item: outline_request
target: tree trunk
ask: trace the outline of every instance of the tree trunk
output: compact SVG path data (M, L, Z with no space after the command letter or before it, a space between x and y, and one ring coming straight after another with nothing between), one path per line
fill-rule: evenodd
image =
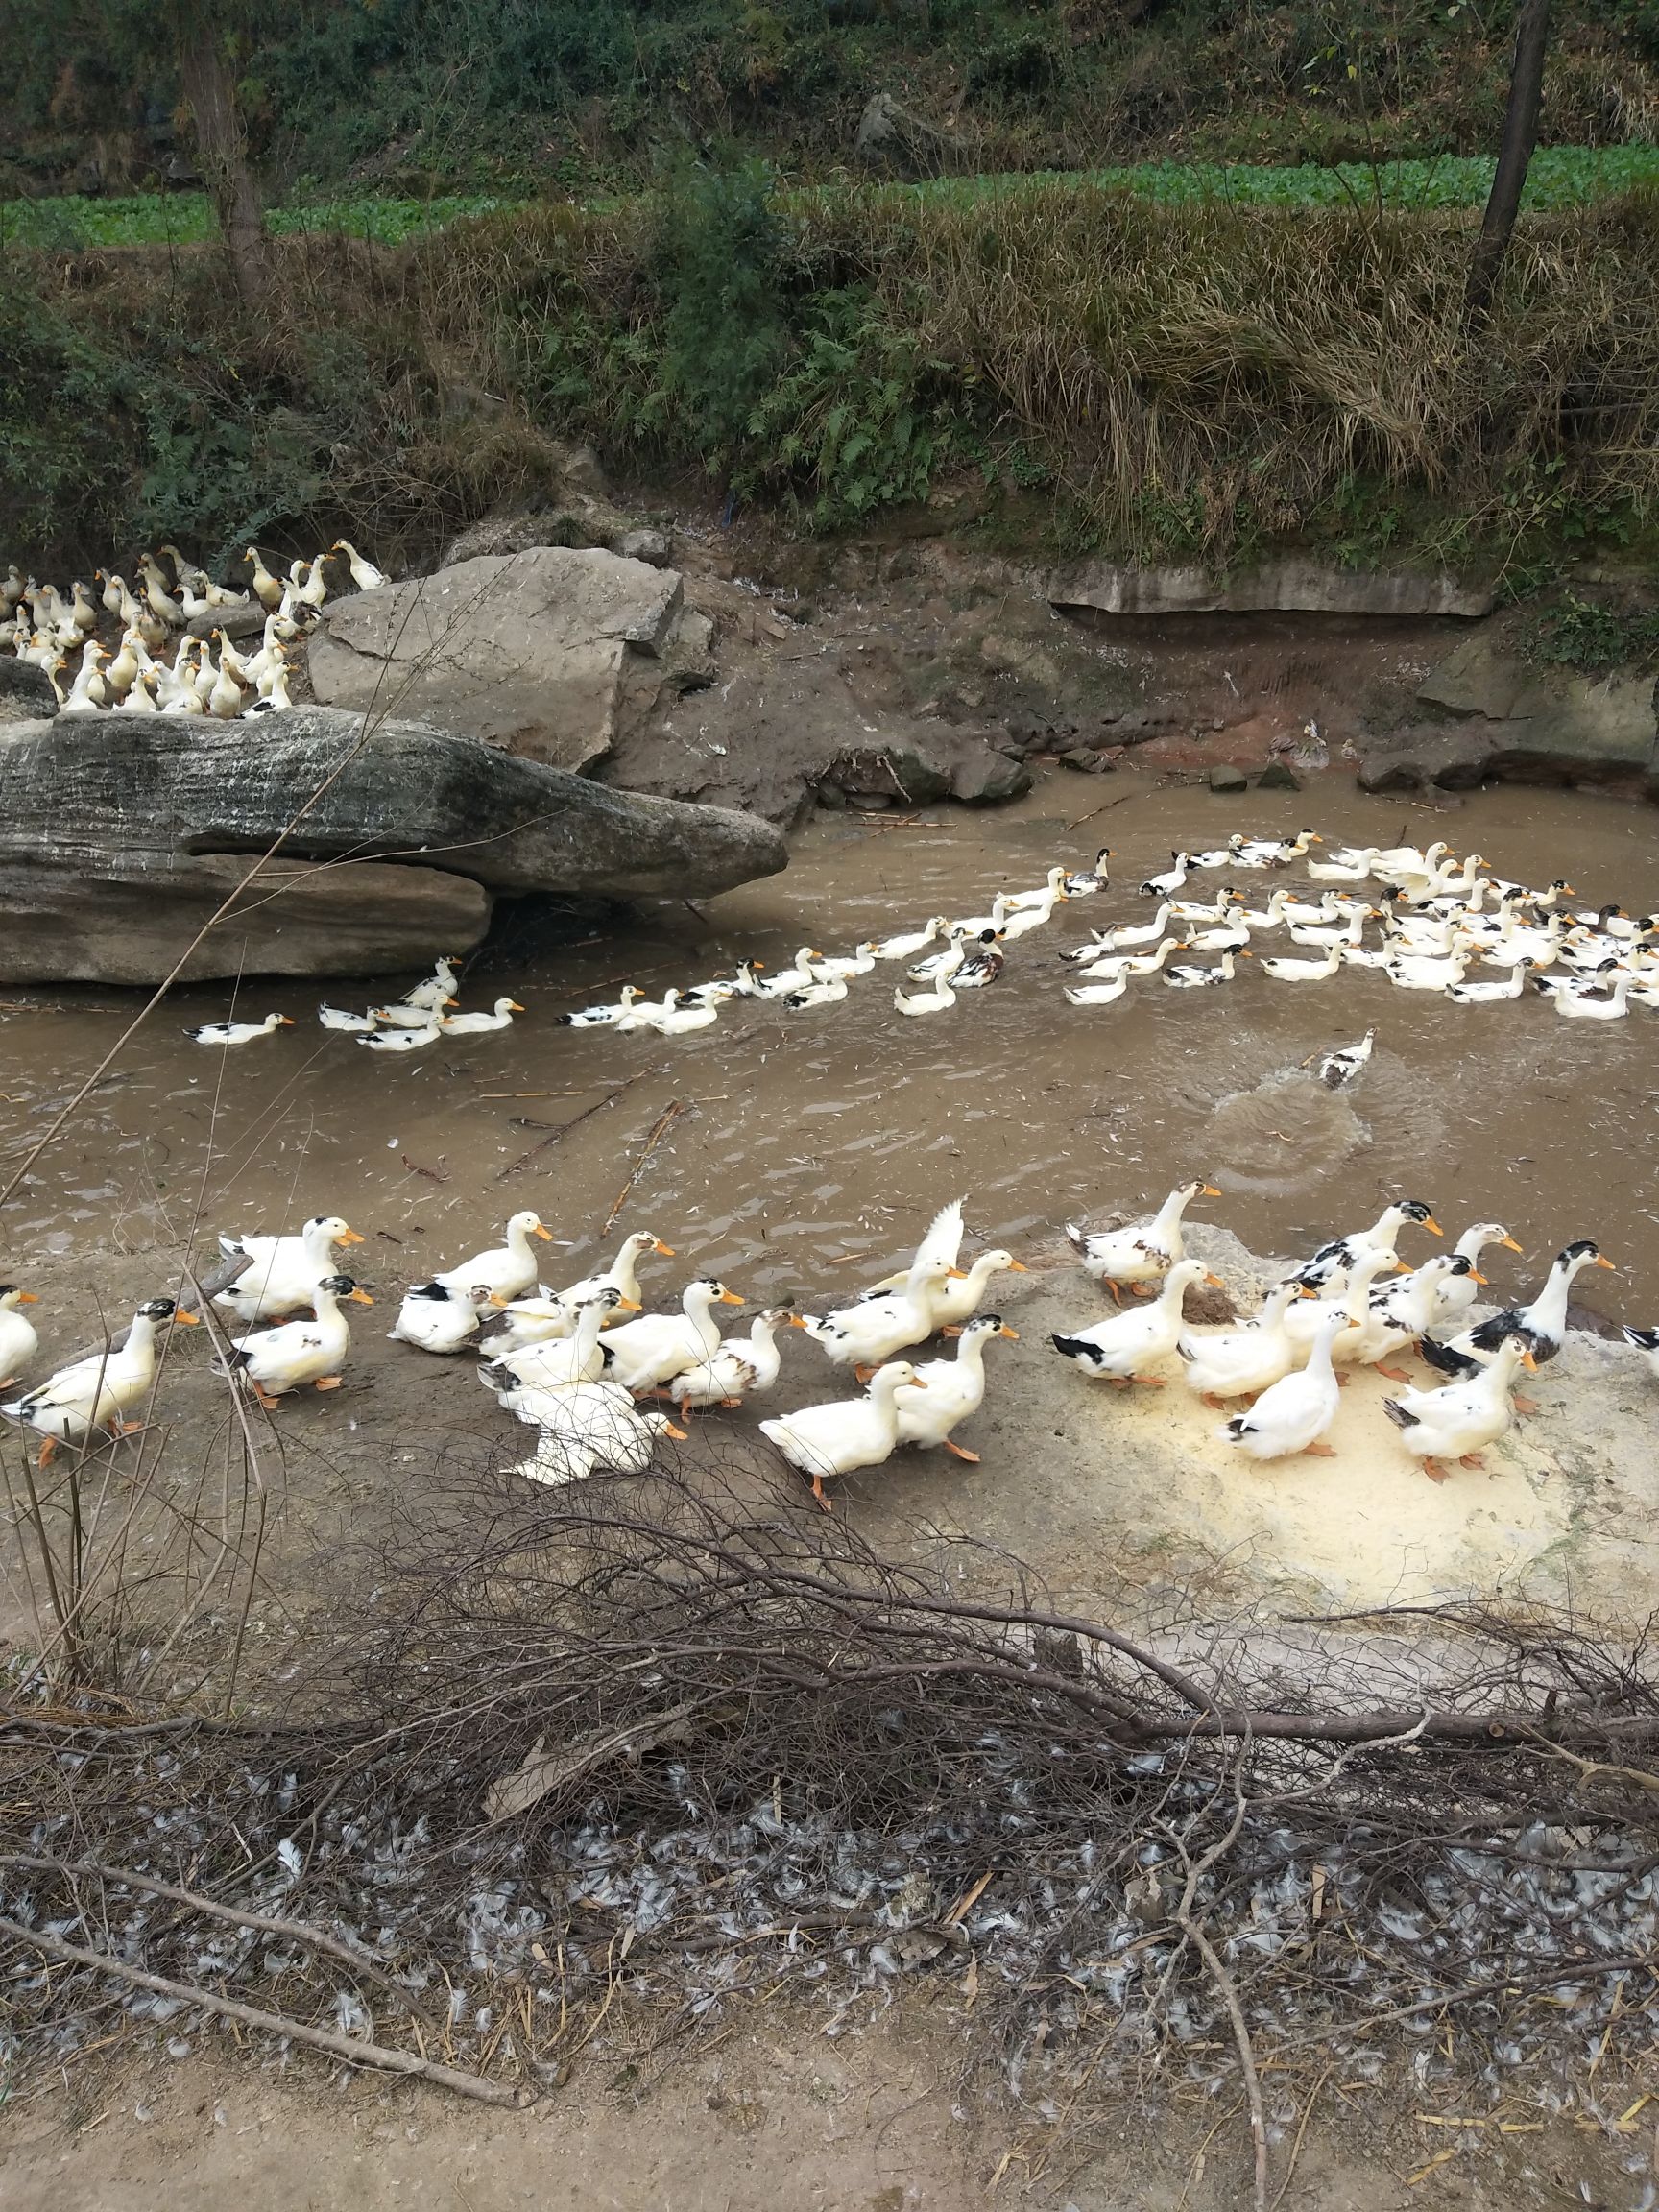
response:
M192 113L198 158L240 289L247 295L268 276L268 239L261 206L247 157L246 134L237 104L234 80L222 40L204 23L194 37L187 33L180 41L180 56L182 88Z
M1549 0L1521 0L1516 20L1515 50L1510 87L1496 173L1470 269L1465 301L1465 323L1473 328L1484 322L1512 234L1537 132L1549 26Z

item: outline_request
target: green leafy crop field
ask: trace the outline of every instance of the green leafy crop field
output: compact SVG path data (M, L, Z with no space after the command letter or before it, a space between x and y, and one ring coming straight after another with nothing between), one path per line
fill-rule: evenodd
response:
M1376 204L1425 210L1479 207L1489 190L1495 163L1483 156L1323 167L1311 164L1289 167L1158 163L1077 173L1024 173L951 178L916 185L825 186L822 194L896 193L960 201L1008 195L1070 180L1166 204L1220 203L1235 205L1319 206ZM41 199L0 203L0 244L70 252L83 248L198 243L211 234L210 209L204 194L180 193L100 199ZM486 195L414 199L361 195L270 209L269 224L274 232L330 231L394 244L463 218L510 211L517 203ZM1537 211L1574 207L1637 189L1659 189L1659 146L1626 145L1598 149L1564 147L1541 149L1530 165L1525 205Z

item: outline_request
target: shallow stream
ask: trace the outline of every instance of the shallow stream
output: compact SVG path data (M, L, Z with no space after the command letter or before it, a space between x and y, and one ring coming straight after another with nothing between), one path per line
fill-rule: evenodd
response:
M1448 813L1358 795L1334 773L1306 793L1224 800L1125 770L1108 781L1054 775L1019 805L998 812L824 817L800 840L786 875L529 962L488 951L463 982L469 1006L510 992L529 1009L512 1030L388 1061L315 1025L316 986L253 981L238 1010L290 1012L300 1026L223 1057L185 1041L180 1027L227 1012L228 985L180 991L151 1022L11 1208L4 1239L7 1269L159 1246L339 1211L372 1235L362 1272L385 1290L483 1243L516 1207L535 1206L575 1261L586 1259L650 1135L677 1102L618 1216L656 1229L692 1262L767 1297L822 1298L909 1243L940 1202L964 1193L974 1238L1038 1251L1070 1217L1155 1204L1172 1183L1202 1172L1224 1190L1207 1209L1259 1252L1290 1254L1372 1216L1392 1193L1428 1198L1451 1235L1481 1217L1504 1222L1528 1257L1493 1253L1496 1289L1520 1290L1569 1238L1596 1236L1622 1270L1597 1279L1598 1303L1623 1319L1659 1321L1659 1218L1650 1161L1659 1075L1651 1011L1611 1024L1564 1022L1541 998L1464 1008L1350 969L1327 983L1277 984L1247 963L1224 989L1185 994L1147 977L1112 1007L1069 1007L1058 951L1104 923L1150 918L1134 886L1176 846L1311 825L1328 838L1477 847L1499 873L1541 884L1565 874L1589 904L1659 907L1659 811L1597 797L1499 787ZM635 978L655 995L754 955L777 967L803 942L832 951L943 912L983 911L998 889L1038 886L1051 862L1084 865L1103 840L1117 847L1112 887L1010 947L1002 981L932 1020L904 1020L892 1009L893 964L854 983L847 1002L805 1014L735 1001L713 1029L679 1041L559 1026L555 1015ZM0 1149L13 1161L112 1043L139 996L93 989L20 995L5 1003ZM1300 1071L1303 1060L1375 1024L1378 1050L1359 1087L1334 1096ZM384 980L326 991L343 1005L390 995ZM1237 878L1253 894L1301 874Z

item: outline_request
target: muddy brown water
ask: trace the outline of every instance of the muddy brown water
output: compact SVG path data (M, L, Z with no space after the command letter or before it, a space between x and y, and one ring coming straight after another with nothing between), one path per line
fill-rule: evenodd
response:
M509 991L529 1009L513 1030L388 1061L315 1025L315 985L251 983L240 1010L290 1012L301 1026L227 1056L191 1045L180 1027L228 1011L225 985L176 993L7 1209L4 1267L97 1281L101 1253L206 1247L208 1231L272 1229L336 1210L371 1235L361 1272L384 1295L491 1241L509 1212L534 1206L557 1234L545 1279L583 1273L640 1147L669 1106L682 1101L617 1217L673 1241L683 1258L652 1280L665 1293L691 1269L718 1272L755 1298L825 1303L901 1255L942 1201L965 1193L973 1238L1039 1256L1071 1216L1155 1205L1173 1183L1202 1172L1224 1190L1206 1209L1262 1253L1298 1253L1402 1193L1429 1199L1451 1236L1478 1218L1503 1221L1528 1255L1490 1254L1496 1289L1522 1291L1567 1238L1596 1236L1622 1272L1596 1280L1597 1303L1622 1319L1659 1321L1659 1220L1650 1163L1659 1081L1653 1015L1640 1008L1619 1024L1567 1023L1539 998L1465 1009L1351 970L1323 984L1277 985L1251 966L1216 992L1180 993L1150 977L1102 1010L1067 1006L1057 953L1098 924L1149 918L1133 887L1176 846L1313 825L1330 840L1451 842L1532 883L1568 875L1589 905L1617 898L1633 913L1659 906L1659 812L1604 798L1500 787L1447 814L1359 795L1335 772L1304 793L1224 800L1127 770L1108 781L1051 774L1024 803L998 812L821 819L798 843L789 872L690 910L665 906L592 942L526 964L486 954L462 986L469 1005ZM803 942L834 950L943 912L981 911L1000 887L1035 887L1051 862L1083 863L1103 840L1117 847L1112 887L1011 947L1003 981L928 1021L898 1016L886 964L839 1005L805 1014L736 1002L713 1029L680 1041L561 1027L555 1015L632 975L654 992L713 974L745 952L779 964ZM15 995L4 1016L0 1148L13 1162L110 1045L139 996L92 990ZM1351 1095L1332 1097L1298 1070L1302 1060L1377 1024L1372 1068ZM384 980L325 993L345 1005L390 995Z

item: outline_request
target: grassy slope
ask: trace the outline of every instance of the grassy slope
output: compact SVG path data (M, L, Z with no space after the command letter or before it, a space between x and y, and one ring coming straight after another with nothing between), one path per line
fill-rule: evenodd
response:
M9 406L0 410L0 557L93 565L134 542L171 537L209 556L259 533L310 535L348 519L393 559L420 559L486 508L544 497L557 478L551 438L586 437L637 468L698 466L746 502L782 502L806 526L856 526L968 469L985 483L1003 527L1025 515L1051 545L1230 561L1284 541L1315 542L1342 559L1449 558L1530 582L1592 539L1643 542L1659 497L1659 199L1647 193L1526 220L1489 334L1472 348L1459 318L1472 214L1163 203L1067 180L989 193L825 190L768 204L754 177L706 180L683 202L534 207L457 222L391 249L318 233L280 241L275 296L240 305L210 249L17 257L0 307Z

